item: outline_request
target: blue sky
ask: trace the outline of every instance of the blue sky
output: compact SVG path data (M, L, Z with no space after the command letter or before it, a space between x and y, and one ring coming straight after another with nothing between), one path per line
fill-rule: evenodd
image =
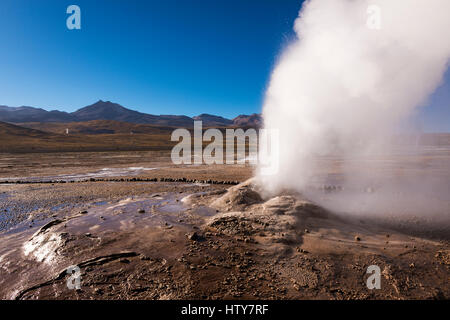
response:
M0 39L2 44L0 52L0 104L13 106L28 105L72 111L101 99L117 102L127 107L154 114L180 114L195 115L205 112L231 117L244 113L259 112L264 91L272 67L281 49L292 35L292 24L301 5L298 1L283 1L283 5L276 1L255 0L160 0L148 1L136 0L86 1L82 0L68 1L61 0L45 1L1 0L0 5ZM81 30L67 30L66 25L66 7L71 4L77 4L81 8L82 20Z
M0 105L18 106L25 105L68 111L73 111L101 99L113 101L132 109L154 114L185 114L191 116L203 113L211 113L231 118L241 114L260 112L264 91L274 64L283 47L293 38L292 26L301 5L301 0L98 0L41 0L0 0ZM424 129L431 131L450 131L450 73L447 73L443 86L437 91L421 114ZM80 5L82 17L82 30L71 30L66 29L66 8L72 4Z

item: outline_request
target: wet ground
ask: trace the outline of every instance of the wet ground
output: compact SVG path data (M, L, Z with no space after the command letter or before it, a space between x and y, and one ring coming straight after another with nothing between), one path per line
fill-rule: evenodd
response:
M90 165L71 164L71 155L61 155L64 164L51 164L51 157L42 154L42 166L31 164L40 159L23 158L17 169L2 173L3 178L35 179L33 184L0 184L0 297L4 299L287 299L450 299L450 239L449 225L441 224L437 227L427 223L407 220L368 220L342 216L314 204L298 193L262 198L257 187L250 183L234 186L196 182L92 181L69 183L37 183L41 179L76 174L80 179L106 168L158 168L117 177L121 178L186 177L201 180L212 179L245 180L253 174L251 168L242 166L192 167L173 167L155 157L153 161L131 161L130 154L117 154L115 159L127 159L122 163L98 163L99 155L82 155ZM366 285L367 268L372 265L379 265L381 273L381 289L369 290ZM72 265L79 266L81 274L81 289L68 289L67 281L71 279L65 270ZM335 195L335 191L326 189L322 196Z

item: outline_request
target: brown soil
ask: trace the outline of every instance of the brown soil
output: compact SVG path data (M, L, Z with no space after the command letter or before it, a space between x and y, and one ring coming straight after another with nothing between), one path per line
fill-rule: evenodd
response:
M414 228L405 221L352 220L320 208L298 194L287 193L267 198L262 197L257 186L250 181L232 187L221 184L182 182L153 182L133 181L113 182L98 181L69 183L0 184L0 205L2 229L0 235L0 298L5 299L401 299L450 299L450 234L448 226L441 226L437 233L431 225L414 223ZM3 178L52 177L68 173L89 173L108 167L156 167L160 168L121 178L160 177L246 181L252 174L252 168L244 166L171 166L167 160L152 153L86 153L82 154L39 154L32 157L23 155L5 155L0 163L6 169L0 173ZM367 269L372 264L381 268L381 289L369 290L366 285ZM69 278L66 269L75 264L81 269L81 290L71 290L66 285ZM417 228L429 231L433 236L417 232Z

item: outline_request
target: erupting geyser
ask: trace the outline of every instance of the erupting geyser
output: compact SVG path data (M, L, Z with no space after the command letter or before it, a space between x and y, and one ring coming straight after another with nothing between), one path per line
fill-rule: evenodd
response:
M450 30L450 0L309 0L304 3L294 27L297 39L286 48L273 71L266 95L263 110L264 128L279 130L279 171L273 176L259 175L267 192L275 193L286 188L304 191L311 185L323 169L322 161L330 156L345 159L363 159L388 153L393 136L401 126L440 84L447 68L450 56L450 38L444 34ZM380 173L375 178L369 167L356 172L352 161L339 163L343 184L369 186Z

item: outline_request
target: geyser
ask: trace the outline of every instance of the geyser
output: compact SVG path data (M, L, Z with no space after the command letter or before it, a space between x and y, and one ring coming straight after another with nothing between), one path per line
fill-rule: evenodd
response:
M384 198L378 192L376 201L356 201L354 197L340 202L340 210L361 210L362 206L354 205L364 203L364 210L380 211L375 203L394 203L399 199L393 190L400 190L407 195L411 182L399 181L390 170L373 170L373 160L392 154L392 138L403 124L439 85L447 68L450 56L450 39L447 34L450 29L450 0L309 0L303 4L294 27L297 37L284 51L272 73L263 108L264 128L279 131L279 170L274 176L258 175L267 193L276 193L287 188L307 193L310 186L334 177L333 173L339 171L339 182L348 190L353 186L374 188L374 184L384 184L390 198ZM271 162L261 155L261 162ZM427 183L422 175L419 183Z

